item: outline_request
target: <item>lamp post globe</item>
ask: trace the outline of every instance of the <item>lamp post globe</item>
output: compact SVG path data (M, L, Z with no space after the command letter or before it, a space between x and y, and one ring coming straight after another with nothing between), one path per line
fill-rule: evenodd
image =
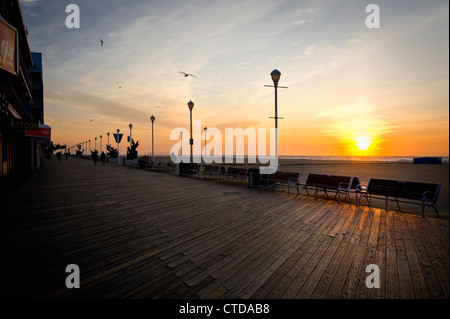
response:
M191 110L192 110L194 106L194 104L191 100L187 103L189 108Z
M275 86L277 86L281 75L281 72L279 70L275 69L274 69L270 74Z
M152 123L152 159L154 162L154 139L153 128L153 124L155 120L155 116L153 114L150 118L150 119Z

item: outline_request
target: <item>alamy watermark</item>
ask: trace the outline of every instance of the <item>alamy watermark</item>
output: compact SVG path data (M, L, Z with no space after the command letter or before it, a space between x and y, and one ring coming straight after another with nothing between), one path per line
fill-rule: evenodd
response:
M380 28L380 10L378 5L374 4L369 4L366 8L366 12L371 14L367 16L365 21L366 27L370 29L375 28Z
M365 12L370 14L366 17L365 24L367 28L371 29L376 28L380 28L380 7L376 4L370 4L366 6ZM70 4L66 6L65 12L70 14L66 18L65 23L67 28L71 29L76 28L80 28L80 9L78 5L74 4Z
M80 288L80 270L78 265L74 264L69 264L68 266L67 264L65 271L66 273L70 273L66 278L65 283L66 287L70 289L75 288Z
M246 157L248 163L256 163L265 164L269 163L269 166L260 166L260 174L271 174L276 172L278 168L278 162L276 148L276 128L269 128L269 152L267 152L267 128L261 128L256 129L252 128L248 128L244 130L241 128L225 128L225 136L224 141L222 133L218 128L208 128L202 136L202 126L200 120L193 120L193 135L197 137L193 140L202 141L209 140L202 150L202 142L193 143L193 163L199 163L204 162L207 164L215 163L219 164L226 163L244 163ZM170 136L170 140L178 140L173 146L170 151L170 158L175 163L190 163L190 147L189 140L183 143L183 139L179 139L180 136L188 136L189 132L187 129L178 127L172 130ZM245 140L247 137L247 152L245 152ZM236 154L233 150L236 149ZM225 151L223 155L223 148Z
M78 5L74 4L69 4L68 6L67 4L65 11L66 13L70 13L66 18L65 23L67 28L71 29L74 28L80 28L80 9Z
M367 288L371 289L372 288L380 288L380 270L377 264L370 264L365 268L366 273L370 273L371 274L366 277L366 279L365 283Z

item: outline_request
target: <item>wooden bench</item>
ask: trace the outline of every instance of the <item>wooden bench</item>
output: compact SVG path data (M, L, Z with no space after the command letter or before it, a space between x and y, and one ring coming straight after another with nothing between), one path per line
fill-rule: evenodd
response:
M226 166L216 165L205 165L203 170L202 172L204 177L209 176L212 178L214 176L218 178L218 177L223 176L226 174L227 170L225 167Z
M160 161L156 166L157 169L161 170L165 170L165 169L167 166L167 162L163 161Z
M157 164L157 169L163 171L172 171L172 172L176 170L177 166L177 164L170 161L166 162L159 162L158 166Z
M169 171L175 172L178 166L178 164L172 162L168 162L167 164L167 168L165 168Z
M144 168L145 169L149 169L153 167L154 163L151 159L147 159L146 161L145 159Z
M226 173L224 176L224 177L238 182L242 182L247 179L248 179L248 175L249 169L247 168L237 167L229 166Z
M179 174L182 175L198 175L200 171L201 167L199 164L195 163L179 163L180 167Z
M351 204L350 192L352 188L356 190L356 187L359 183L359 178L350 176L327 175L323 174L309 174L305 183L306 184L302 184L308 195L309 195L308 188L314 188L314 195L317 200L318 192L322 191L329 199L328 191L336 192L334 198L338 197L338 202L340 202L340 197L341 193L344 193L346 199L347 197Z
M267 174L261 175L259 179L263 185L272 185L274 191L276 186L280 186L284 192L284 188L283 185L287 185L288 187L288 194L290 194L290 187L294 184L297 189L297 196L298 194L298 186L300 183L301 173L297 173L285 172L282 171L271 174Z
M377 179L371 178L367 186L359 185L357 192L359 195L359 201L357 201L358 206L364 196L370 207L372 199L377 198L385 201L385 210L388 211L388 201L396 202L399 210L401 210L399 202L422 205L422 218L424 215L425 207L433 207L438 217L439 217L436 204L441 188L441 184L426 183L420 182L399 181L395 180Z

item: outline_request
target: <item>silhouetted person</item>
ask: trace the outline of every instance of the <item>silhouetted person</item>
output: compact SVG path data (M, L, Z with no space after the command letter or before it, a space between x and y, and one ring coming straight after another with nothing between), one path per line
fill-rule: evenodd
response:
M102 165L105 165L106 155L102 150L102 152L100 157L101 159Z
M59 163L61 159L61 152L57 152L57 155L56 153Z
M69 152L65 152L66 161L68 158L70 153Z
M92 154L93 162L94 160L94 164L95 166L98 159L98 157L97 152L95 152Z

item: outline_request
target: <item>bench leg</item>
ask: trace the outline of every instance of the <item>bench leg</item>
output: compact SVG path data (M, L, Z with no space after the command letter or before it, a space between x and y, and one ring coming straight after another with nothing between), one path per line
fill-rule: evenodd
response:
M401 210L401 208L398 201L398 198L396 202L399 210L400 212Z
M438 218L439 216L436 206L436 202L435 204L434 202L433 207L437 216Z
M425 211L425 206L428 206L433 207L433 208L435 211L437 217L439 217L438 211L437 210L436 203L434 203L430 205L426 205L424 201L422 201L422 216L424 219Z
M370 205L370 201L368 197L371 196L365 193L361 193L360 191L359 196L359 200L358 197L358 193L356 193L356 200L355 198L356 202L356 206L360 206L361 204L362 199L363 197L367 199L366 200L368 204L369 207Z
M351 200L350 195L348 191L344 191L344 202L346 198L347 200L348 198L348 202L351 203L352 203ZM337 194L338 197L338 203L340 203L340 199L341 191L337 191L337 192L335 196L336 197Z
M305 185L304 188L306 190L308 197L310 195L308 189L307 185L306 187Z

